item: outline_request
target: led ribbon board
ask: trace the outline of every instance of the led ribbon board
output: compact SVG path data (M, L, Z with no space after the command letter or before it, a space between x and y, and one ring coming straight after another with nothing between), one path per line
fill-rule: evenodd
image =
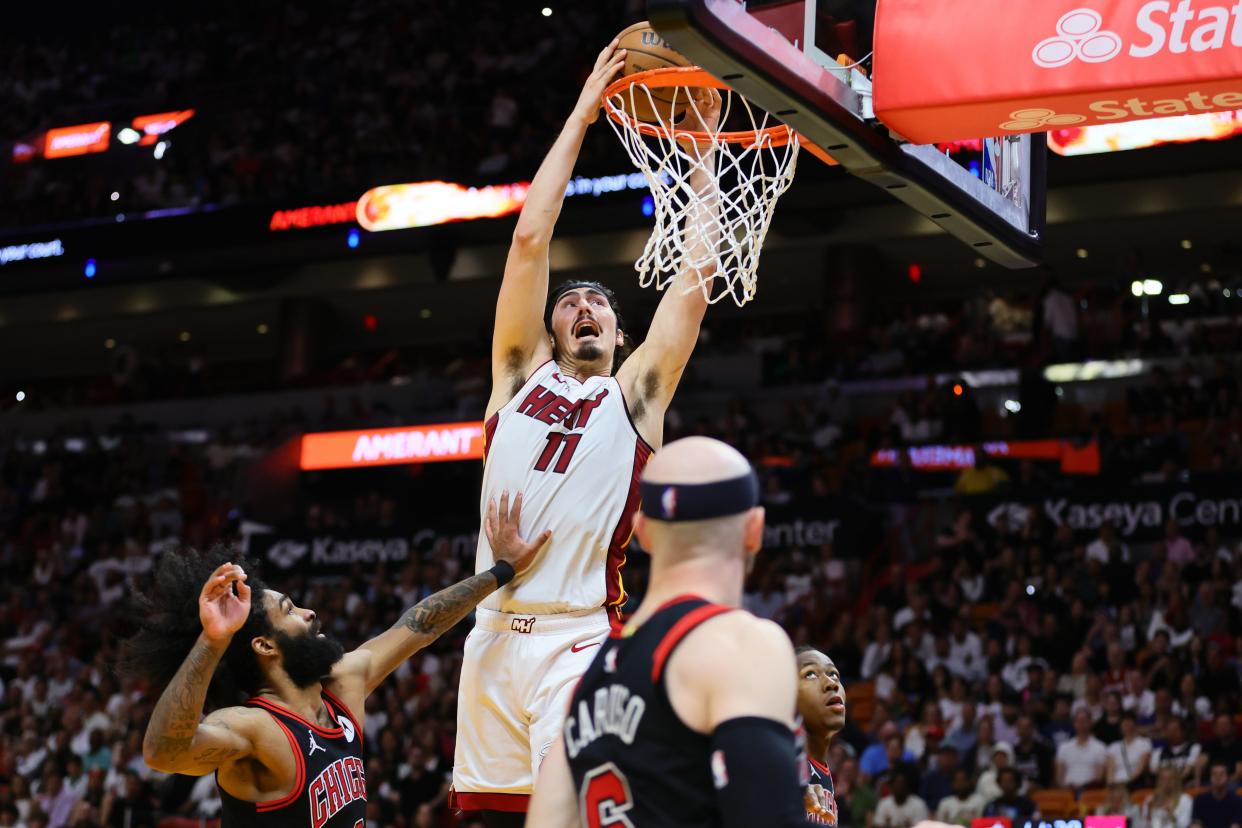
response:
M301 442L300 467L303 471L481 459L484 454L484 426L481 421L443 424L411 426L394 428L313 433L304 435Z

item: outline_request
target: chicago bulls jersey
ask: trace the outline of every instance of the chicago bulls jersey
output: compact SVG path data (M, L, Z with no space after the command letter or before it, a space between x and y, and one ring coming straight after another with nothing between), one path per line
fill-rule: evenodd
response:
M823 805L826 810L814 809L808 809L807 818L809 822L834 826L838 824L838 814L833 780L829 768L808 755L806 758L808 779L806 784L822 787L824 794Z
M362 730L344 705L333 694L324 691L322 698L336 726L324 728L267 699L253 697L245 706L263 709L269 713L284 732L294 753L297 771L294 787L287 796L277 800L255 803L236 799L221 788L222 812L222 828L357 828L365 823L366 797Z
M663 677L664 664L685 635L706 620L731 609L687 595L662 606L628 638L612 636L604 644L574 693L563 729L564 742L584 826L632 826L636 828L713 828L722 824L713 777L712 754L711 737L689 729L675 712L666 693Z
M481 511L485 514L489 499L498 501L503 490L523 495L520 532L528 538L550 528L551 541L529 573L486 599L480 606L495 611L531 615L564 613L607 607L614 619L626 599L620 573L631 533L633 515L638 506L638 478L652 450L634 428L619 383L614 377L592 377L582 382L561 373L554 360L540 366L512 399L487 421ZM496 562L484 533L480 532L475 572L484 572Z

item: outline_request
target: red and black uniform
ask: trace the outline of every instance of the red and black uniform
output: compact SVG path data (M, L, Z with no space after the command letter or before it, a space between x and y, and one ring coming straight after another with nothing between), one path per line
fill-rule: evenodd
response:
M222 828L361 828L365 822L366 796L362 730L343 703L331 693L324 691L321 697L336 726L325 728L313 723L271 700L255 697L247 702L246 707L260 708L269 713L287 736L296 761L297 774L293 790L281 799L255 803L239 800L220 788L222 803Z
M820 813L808 811L807 817L809 822L834 826L838 825L838 816L833 779L829 768L808 755L807 759L808 773L808 785L819 785L825 793L827 817Z
M663 605L630 636L615 631L605 642L573 694L564 728L565 746L581 810L583 828L603 826L633 826L639 828L716 828L722 824L712 778L712 737L689 729L673 709L664 682L664 667L670 655L687 634L704 621L732 609L688 595Z

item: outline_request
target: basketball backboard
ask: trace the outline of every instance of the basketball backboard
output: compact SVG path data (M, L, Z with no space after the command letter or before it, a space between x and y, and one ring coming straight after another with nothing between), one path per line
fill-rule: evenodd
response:
M913 145L894 134L875 118L871 103L871 81L860 68L843 66L830 51L848 41L866 43L869 39L835 20L825 11L829 0L647 0L650 22L675 48L759 106L771 112L853 174L889 192L992 261L1010 268L1031 267L1039 262L1044 227L1046 143L1044 134L1015 136L986 140L978 177L932 146ZM883 72L883 56L876 55L873 70Z

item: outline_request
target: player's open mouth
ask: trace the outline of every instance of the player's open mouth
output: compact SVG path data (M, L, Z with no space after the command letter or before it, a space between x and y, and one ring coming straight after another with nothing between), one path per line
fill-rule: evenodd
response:
M844 701L838 696L833 696L828 699L826 703L827 707L835 712L843 712L845 708Z
M586 336L598 336L600 332L598 327L594 321L589 320L583 320L576 324L573 331L575 338L582 338Z

